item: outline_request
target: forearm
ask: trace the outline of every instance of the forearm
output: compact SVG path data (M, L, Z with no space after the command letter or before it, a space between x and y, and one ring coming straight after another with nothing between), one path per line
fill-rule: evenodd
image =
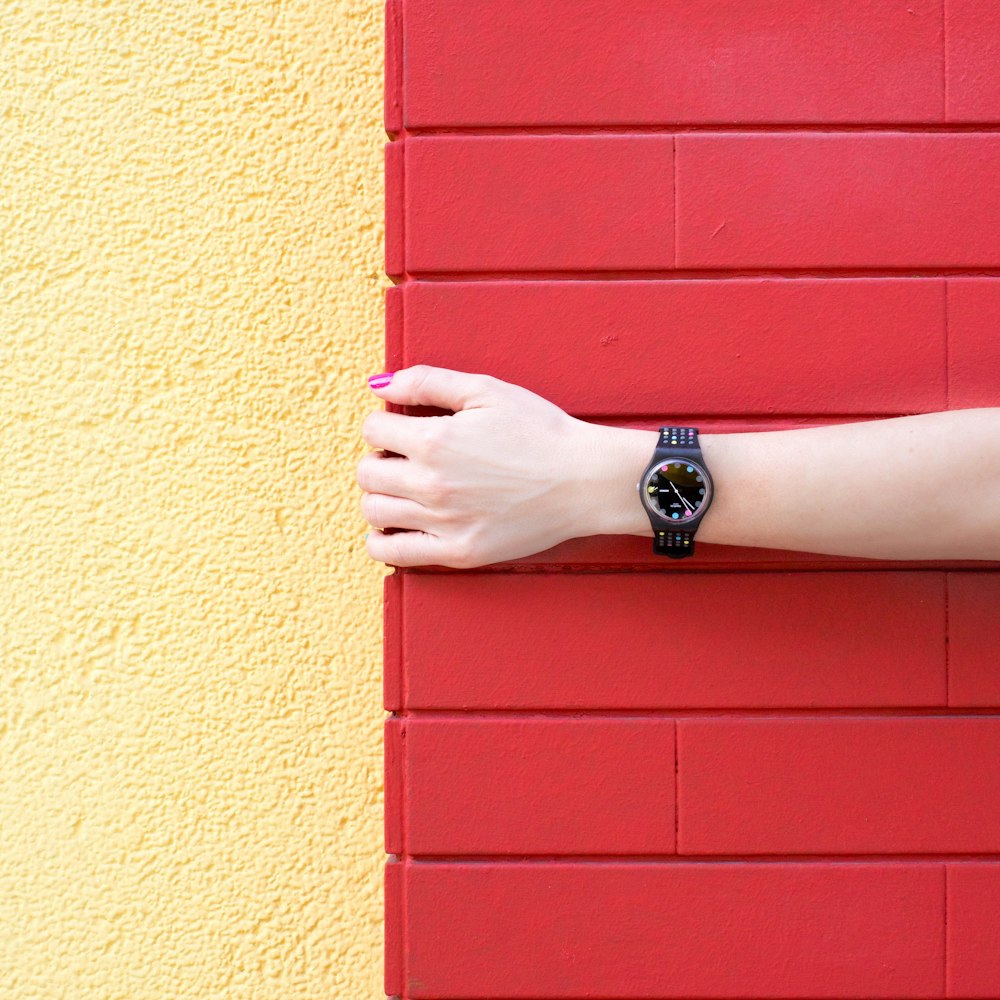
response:
M953 411L794 430L724 434L700 433L700 445L715 486L715 497L698 530L697 541L885 559L961 559L1000 560L1000 408ZM626 533L652 537L652 529L634 487L655 450L658 432L594 426L590 461L601 487L593 494L611 502L593 513L592 533Z

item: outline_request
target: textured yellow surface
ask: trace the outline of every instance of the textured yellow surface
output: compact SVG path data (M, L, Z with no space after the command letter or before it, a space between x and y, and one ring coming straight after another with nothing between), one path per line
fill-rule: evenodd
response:
M353 467L363 452L359 422L376 404L363 377L383 367L382 195L382 4L380 0L7 2L0 18L0 997L87 1000L382 997L382 809L381 584L384 569L366 556Z

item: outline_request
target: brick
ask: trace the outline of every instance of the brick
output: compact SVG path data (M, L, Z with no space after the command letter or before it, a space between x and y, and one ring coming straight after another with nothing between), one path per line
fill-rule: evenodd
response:
M674 723L672 719L600 718L426 718L389 719L386 726L399 731L404 751L403 765L405 850L411 855L514 854L662 854L674 851Z
M578 0L518 0L471 4L464 0L407 0L405 22L407 63L406 116L407 126L576 125L671 123L934 122L942 119L943 85L940 0L887 3L876 0L832 0L821 5L795 3L790 0L742 0L737 8L725 0L664 6L660 0L629 0L626 14L614 0L588 3L582 12Z
M384 7L384 109L383 119L385 131L390 135L399 132L403 125L402 91L403 85L403 33L402 0L386 0Z
M898 414L946 409L944 279L744 280L488 281L414 281L396 290L405 296L405 364L425 363L467 371L483 371L535 391L575 415L661 414L666 406L681 414L813 413ZM664 378L696 345L698 362L685 365L683 378Z
M402 651L403 591L405 574L398 570L383 577L383 703L386 710L392 712L399 711L404 705Z
M392 276L402 276L405 270L404 251L404 204L405 142L401 140L384 144L384 168L385 188L384 211L384 250L386 274Z
M383 744L384 804L383 812L385 849L387 853L398 854L404 853L405 832L403 775L405 764L405 746L402 739L403 727L401 720L394 716L385 720Z
M948 284L949 407L953 409L976 407L994 407L1000 405L1000 278L950 278Z
M405 957L402 934L406 918L404 896L405 864L394 861L384 864L383 891L384 919L383 962L384 993L389 996L402 994Z
M727 707L853 707L945 705L943 576L935 572L838 572L758 573L750 580L743 574L608 574L407 574L401 609L407 708L506 709L587 708L617 709Z
M681 719L678 723L678 852L687 854L951 853L1000 851L1000 719L987 717L859 718L825 718Z
M668 135L563 136L448 136L418 137L406 139L406 264L409 272L574 269L587 270L669 268L673 262L673 137Z
M949 997L996 999L1000 994L1000 883L1000 864L980 862L951 863L947 867L947 993Z
M947 0L945 7L947 20L945 33L947 78L945 90L947 97L946 115L949 122L973 121L995 123L1000 121L1000 6L992 0Z
M578 997L652 998L713 997L750 998L941 997L944 974L944 873L942 864L692 864L674 863L415 863L407 866L406 959L408 998L555 998Z
M1000 134L866 134L834 133L826 134L681 135L677 137L677 267L686 268L935 268L993 266L1000 264Z
M948 573L948 650L949 704L955 706L1000 708L1000 573L994 572Z
M396 371L405 366L403 354L404 292L408 283L393 285L385 289L384 302L385 334L385 371Z

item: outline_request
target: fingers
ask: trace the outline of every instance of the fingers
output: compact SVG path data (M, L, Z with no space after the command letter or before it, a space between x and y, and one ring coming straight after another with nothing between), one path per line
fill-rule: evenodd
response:
M427 425L424 421L434 421L444 418L434 417L417 417L379 410L368 414L362 425L362 438L370 447L392 452L412 458L419 450L421 442L425 437Z
M463 562L462 554L433 534L418 530L397 532L389 535L377 529L373 529L368 534L366 541L367 552L375 560L397 567L436 565L454 568L466 568Z
M358 484L364 492L421 500L422 495L417 473L413 464L407 457L389 457L373 452L365 455L358 462L356 476Z
M457 371L426 365L416 365L395 372L389 382L380 388L373 387L373 391L381 398L396 404L429 406L457 411L483 405L496 381L492 376Z
M413 499L376 493L363 493L361 500L361 512L366 521L375 528L383 529L388 527L425 530L433 527L433 517L426 507Z
M452 417L414 417L397 413L379 412L368 415L361 434L371 447L408 457L394 458L372 453L363 457L358 465L358 483L367 495L362 498L362 513L373 527L366 539L366 550L373 559L395 567L434 565L456 568L471 568L483 563L468 533L446 532L447 538L437 534L444 522L439 507L447 499L445 488L428 476L429 470L410 460L434 453L438 433ZM377 380L371 389L380 398L399 405L429 406L457 412L486 405L499 398L498 387L504 384L491 376L422 365L417 365L394 372L390 380ZM386 535L385 528L405 529Z

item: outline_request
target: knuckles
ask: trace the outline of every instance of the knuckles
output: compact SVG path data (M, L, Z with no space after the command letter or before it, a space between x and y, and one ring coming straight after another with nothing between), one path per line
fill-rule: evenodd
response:
M446 424L448 418L421 418L419 426L419 445L421 458L427 461L434 461L447 450L450 434L449 430Z
M425 505L436 507L446 507L452 503L456 496L456 490L454 484L446 477L437 471L432 469L424 474L421 486L421 491L425 499Z
M359 505L362 517L367 523L373 527L379 527L373 522L372 511L372 504L370 499L372 495L368 493L363 493L359 501Z
M356 468L356 480L361 489L372 493L369 475L372 470L372 463L377 460L373 454L369 454L362 457L358 462Z
M383 530L392 524L393 512L386 510L387 502L391 508L394 501L385 495L374 493L366 493L361 496L360 507L363 518L373 527Z
M472 532L467 531L457 535L452 538L449 545L449 560L447 564L452 568L465 569L471 569L483 564L480 554L481 548Z
M366 416L361 427L361 435L363 440L371 447L375 447L373 440L373 435L377 429L376 425L379 418L379 411L373 411Z

